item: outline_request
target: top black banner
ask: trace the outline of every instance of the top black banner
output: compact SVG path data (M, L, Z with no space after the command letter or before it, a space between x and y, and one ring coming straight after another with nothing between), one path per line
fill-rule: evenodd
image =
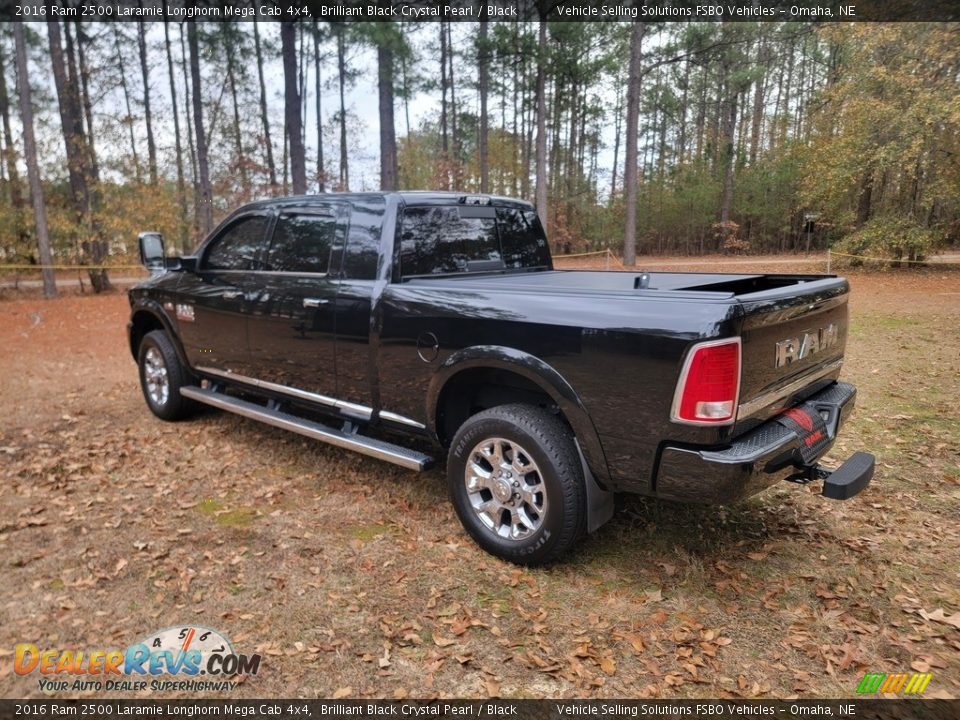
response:
M135 21L152 20L221 22L263 20L283 21L314 20L341 22L350 21L532 21L544 19L554 22L759 22L805 21L828 22L882 21L888 22L945 21L960 20L960 0L560 0L541 1L527 0L297 0L67 0L50 1L35 0L0 0L0 20L43 22L52 19L91 21Z

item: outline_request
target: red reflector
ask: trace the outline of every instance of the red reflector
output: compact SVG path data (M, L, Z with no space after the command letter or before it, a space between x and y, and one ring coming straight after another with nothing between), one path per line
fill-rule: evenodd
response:
M784 412L785 415L796 422L799 426L808 432L813 431L813 419L802 410L795 407Z
M740 379L741 349L740 339L713 341L695 346L690 352L681 375L674 401L673 420L697 424L713 424L728 423L734 419L737 407Z

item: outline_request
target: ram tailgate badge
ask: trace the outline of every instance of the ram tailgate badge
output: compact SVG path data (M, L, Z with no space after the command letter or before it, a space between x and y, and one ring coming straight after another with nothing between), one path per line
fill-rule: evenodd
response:
M838 331L836 325L832 323L823 328L806 332L802 336L784 339L776 344L776 354L775 367L779 368L792 362L801 360L836 344L838 339Z

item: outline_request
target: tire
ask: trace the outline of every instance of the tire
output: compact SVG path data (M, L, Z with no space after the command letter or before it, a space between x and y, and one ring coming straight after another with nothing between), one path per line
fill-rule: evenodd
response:
M138 359L140 383L146 403L154 415L166 421L176 421L191 416L197 409L197 404L189 399L181 396L180 389L185 386L193 384L191 375L181 362L167 333L162 330L154 330L147 334L141 342L138 352Z
M572 432L557 416L531 405L512 404L492 408L470 417L459 429L450 448L447 466L447 478L452 501L461 523L478 545L491 554L510 562L523 565L539 565L554 561L570 550L586 532L586 493L582 467Z

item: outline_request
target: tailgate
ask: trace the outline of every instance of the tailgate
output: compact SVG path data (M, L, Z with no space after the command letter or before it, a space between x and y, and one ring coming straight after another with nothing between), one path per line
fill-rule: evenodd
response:
M844 353L848 327L847 301L849 286L845 279L833 277L799 282L794 285L745 294L737 297L743 311L742 332L742 374L738 422L748 418L764 419L821 388L838 376Z

